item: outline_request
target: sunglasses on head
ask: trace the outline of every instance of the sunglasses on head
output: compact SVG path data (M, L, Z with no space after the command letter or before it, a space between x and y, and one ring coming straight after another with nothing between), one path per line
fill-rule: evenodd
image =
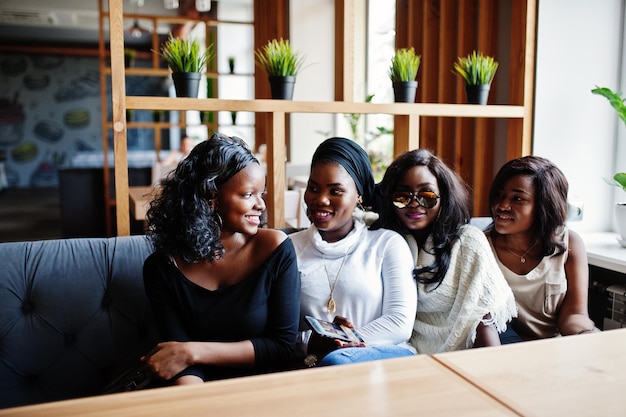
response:
M413 192L409 191L397 191L392 194L392 204L396 207L402 209L406 208L415 199L418 205L425 208L429 209L435 207L440 196L432 191L428 191L424 190L424 191Z

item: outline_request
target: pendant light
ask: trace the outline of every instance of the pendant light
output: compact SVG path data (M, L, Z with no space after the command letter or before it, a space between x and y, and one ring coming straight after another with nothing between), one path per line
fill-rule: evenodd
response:
M135 18L132 26L125 31L131 38L136 39L141 39L144 35L152 33L150 31L144 28L139 24L139 19ZM145 0L137 0L133 1L134 9L134 14L137 15L137 8L143 6Z
M135 19L132 26L127 30L127 32L130 36L131 38L138 39L143 38L144 34L148 34L151 32L150 31L144 28L139 25L139 20Z

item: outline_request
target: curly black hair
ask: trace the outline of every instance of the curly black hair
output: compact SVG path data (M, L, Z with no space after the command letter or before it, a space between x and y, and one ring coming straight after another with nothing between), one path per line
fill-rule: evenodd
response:
M437 219L431 224L429 232L432 237L435 260L433 264L414 269L413 273L415 278L418 282L439 285L447 272L450 262L452 245L460 235L460 227L469 222L470 214L470 195L469 188L461 178L440 159L430 151L425 149L416 149L404 153L397 157L387 169L381 182L377 185L376 196L376 210L380 214L379 221L372 227L383 227L394 230L402 234L410 233L395 214L391 196L396 189L398 183L408 170L416 166L426 166L435 177L437 181L441 198ZM422 248L425 240L417 243Z
M525 156L508 161L502 166L492 182L489 193L489 203L491 208L499 197L500 190L504 188L505 184L510 178L520 175L531 177L535 187L535 218L533 222L534 239L539 241L542 246L542 252L544 256L563 253L566 248L562 238L562 233L565 226L568 209L567 205L568 183L567 179L561 170L549 160L538 156ZM490 233L497 234L494 227Z
M187 262L197 262L201 260L213 261L220 258L225 251L219 239L222 227L219 215L215 210L217 193L222 185L251 163L259 163L245 142L238 138L215 133L211 138L196 145L187 157L178 164L177 168L161 181L161 189L156 199L151 202L147 215L148 229L147 233L156 251L172 255L179 255Z

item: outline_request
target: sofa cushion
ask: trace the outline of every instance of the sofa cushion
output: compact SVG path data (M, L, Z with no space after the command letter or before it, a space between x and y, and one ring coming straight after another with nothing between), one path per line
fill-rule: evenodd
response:
M71 239L6 243L0 244L0 259L4 260L0 272L0 408L97 394L108 381L133 363L156 344L156 330L143 286L142 271L143 261L151 252L150 244L143 235L111 238Z

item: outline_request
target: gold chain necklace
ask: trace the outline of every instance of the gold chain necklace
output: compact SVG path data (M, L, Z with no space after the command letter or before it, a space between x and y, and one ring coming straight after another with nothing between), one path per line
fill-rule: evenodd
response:
M530 248L521 256L520 255L516 253L505 244L505 249L506 249L511 253L516 256L520 258L520 261L522 264L526 262L526 255L535 247L538 242L538 240L536 240Z
M330 290L330 295L326 307L327 312L333 314L336 310L336 306L334 298L334 291L340 275L342 269L348 256L349 249L343 257L340 265L334 278L331 284L331 278L326 265L324 254L322 254L323 263L324 269L328 282Z

